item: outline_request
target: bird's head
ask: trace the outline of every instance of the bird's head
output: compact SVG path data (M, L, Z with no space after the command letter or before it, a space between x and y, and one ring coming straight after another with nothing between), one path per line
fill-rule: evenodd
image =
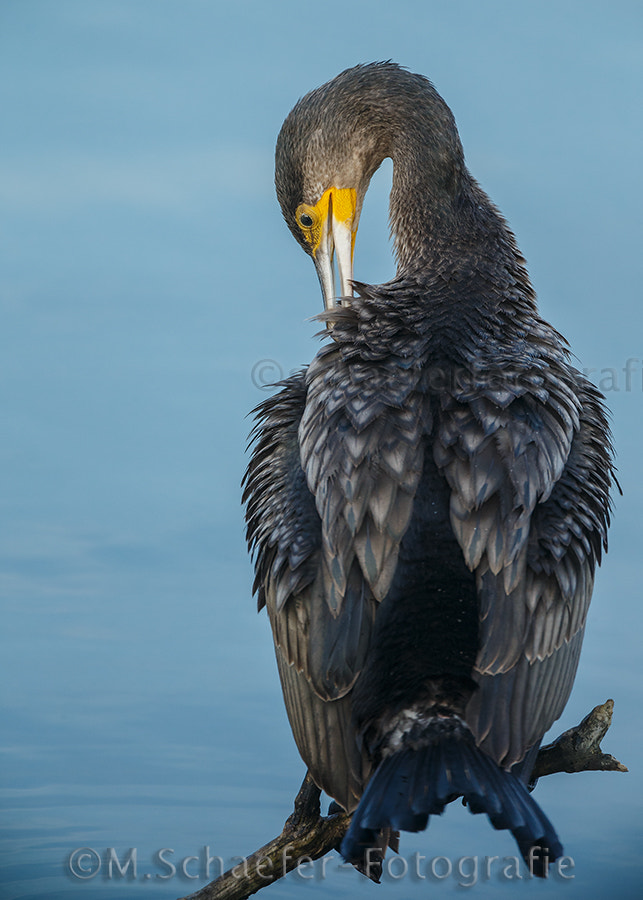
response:
M445 242L460 228L464 207L472 209L481 204L481 194L472 190L453 115L429 81L390 62L355 66L302 98L287 117L277 140L275 179L277 194L286 222L299 243L314 260L327 310L339 304L342 297L352 297L353 249L364 197L372 175L387 156L393 158L393 180L390 204L390 221L399 268L422 264L430 252L431 234L440 234Z
M353 256L356 234L364 197L372 175L389 152L383 141L386 130L378 126L378 118L371 103L373 91L373 66L351 69L301 99L284 122L277 141L275 179L277 194L285 220L298 242L313 259L322 289L326 310L339 305L341 298L352 297Z

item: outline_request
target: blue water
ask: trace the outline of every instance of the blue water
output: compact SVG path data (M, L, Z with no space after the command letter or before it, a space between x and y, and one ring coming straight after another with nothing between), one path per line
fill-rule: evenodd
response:
M544 315L569 337L580 363L605 390L612 410L624 497L618 500L610 554L599 576L576 688L556 733L578 722L596 703L615 697L615 720L603 746L631 767L628 775L588 773L542 779L536 795L558 829L572 863L544 884L517 877L512 840L455 804L422 835L404 837L401 856L376 888L333 858L265 889L266 897L418 897L432 894L620 898L639 896L642 871L640 515L643 388L640 237L640 11L635 3L562 3L517 10L507 2L399 2L389 9L363 2L307 7L287 1L277 11L256 1L227 6L214 2L33 2L0 8L0 85L4 131L0 145L1 309L0 576L2 611L0 894L1 900L106 897L115 900L185 896L212 877L280 832L304 773L285 719L266 617L256 615L239 499L249 410L266 396L265 382L306 363L317 349L318 286L311 266L284 228L272 193L272 152L280 122L300 94L357 61L391 57L430 76L454 108L472 170L510 219L531 267ZM385 226L388 168L368 195L356 251L356 276L376 282L393 273Z

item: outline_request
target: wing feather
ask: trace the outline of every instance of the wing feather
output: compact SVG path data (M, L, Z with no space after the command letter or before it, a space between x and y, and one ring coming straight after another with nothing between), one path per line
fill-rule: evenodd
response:
M400 542L410 522L412 502L422 470L425 399L417 390L419 372L404 366L368 364L345 360L340 345L330 344L320 352L309 368L306 381L307 393L298 432L301 451L301 464L321 522L321 551L328 576L327 601L334 615L339 615L346 593L349 574L356 559L364 578L376 601L382 601L390 586L397 562Z
M254 451L245 482L249 542L255 553L260 607L266 604L271 622L286 706L298 747L316 782L350 810L360 795L364 775L362 755L350 713L349 693L365 663L378 603L386 596L395 573L400 544L411 519L414 494L422 472L425 402L416 389L419 372L344 364L339 349L331 344L320 353L308 371L285 382L280 393L259 407Z
M573 684L593 583L594 570L605 544L610 511L609 490L612 477L611 441L601 396L579 373L569 366L560 350L557 358L549 359L538 379L527 372L510 380L511 392L493 396L483 382L467 394L462 391L442 400L433 456L451 489L451 524L469 568L476 573L480 611L480 648L475 671L479 687L466 712L480 743L504 766L518 762L561 714Z
M351 717L350 697L327 701L320 698L305 675L289 665L280 648L276 648L276 655L288 717L298 749L316 784L339 802L349 812L356 807L369 771L368 764L357 743Z

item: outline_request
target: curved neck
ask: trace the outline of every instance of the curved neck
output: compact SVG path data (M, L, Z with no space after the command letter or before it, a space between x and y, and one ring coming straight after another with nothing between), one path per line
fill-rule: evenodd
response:
M393 178L390 199L390 220L399 275L439 270L444 275L449 267L461 267L471 260L472 255L485 257L490 252L497 263L504 261L508 266L515 260L515 244L503 218L466 169L463 157L437 158L432 148L408 141L408 132L393 150Z
M404 95L397 102L385 125L380 118L377 165L386 156L393 160L393 175L389 215L399 275L425 274L438 270L446 275L449 268L456 270L471 263L472 256L483 257L492 255L496 263L511 268L522 263L512 235L500 213L471 176L465 164L463 150L451 111L433 88L424 81L421 91L412 96Z
M436 183L430 154L416 154L412 146L392 154L393 172L389 216L399 274L408 273L413 270L426 270L428 265L440 255L440 248L446 243L452 243L454 232L458 232L458 199L459 189L455 184L448 190L443 179Z

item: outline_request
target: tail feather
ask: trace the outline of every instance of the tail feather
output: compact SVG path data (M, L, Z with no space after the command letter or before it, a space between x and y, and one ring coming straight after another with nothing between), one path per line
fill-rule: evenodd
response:
M411 785L415 779L415 760L408 757L400 761L400 767L388 767L382 774L377 792L373 792L370 798L363 797L364 802L362 821L365 828L376 833L381 829L377 822L381 816L381 810L382 806L389 810L390 825L393 830L420 831L427 827L428 819L428 811L421 808L416 812L408 801L401 786Z
M477 747L469 730L458 720L452 720L451 728L442 720L433 733L430 729L422 739L391 754L383 760L368 783L341 847L342 854L347 861L362 859L367 849L376 843L378 832L383 828L416 832L426 829L430 815L441 814L448 803L461 796L473 814L485 813L495 829L509 829L533 874L543 876L547 874L548 863L562 855L563 849L551 823L517 777L499 768L495 762Z

